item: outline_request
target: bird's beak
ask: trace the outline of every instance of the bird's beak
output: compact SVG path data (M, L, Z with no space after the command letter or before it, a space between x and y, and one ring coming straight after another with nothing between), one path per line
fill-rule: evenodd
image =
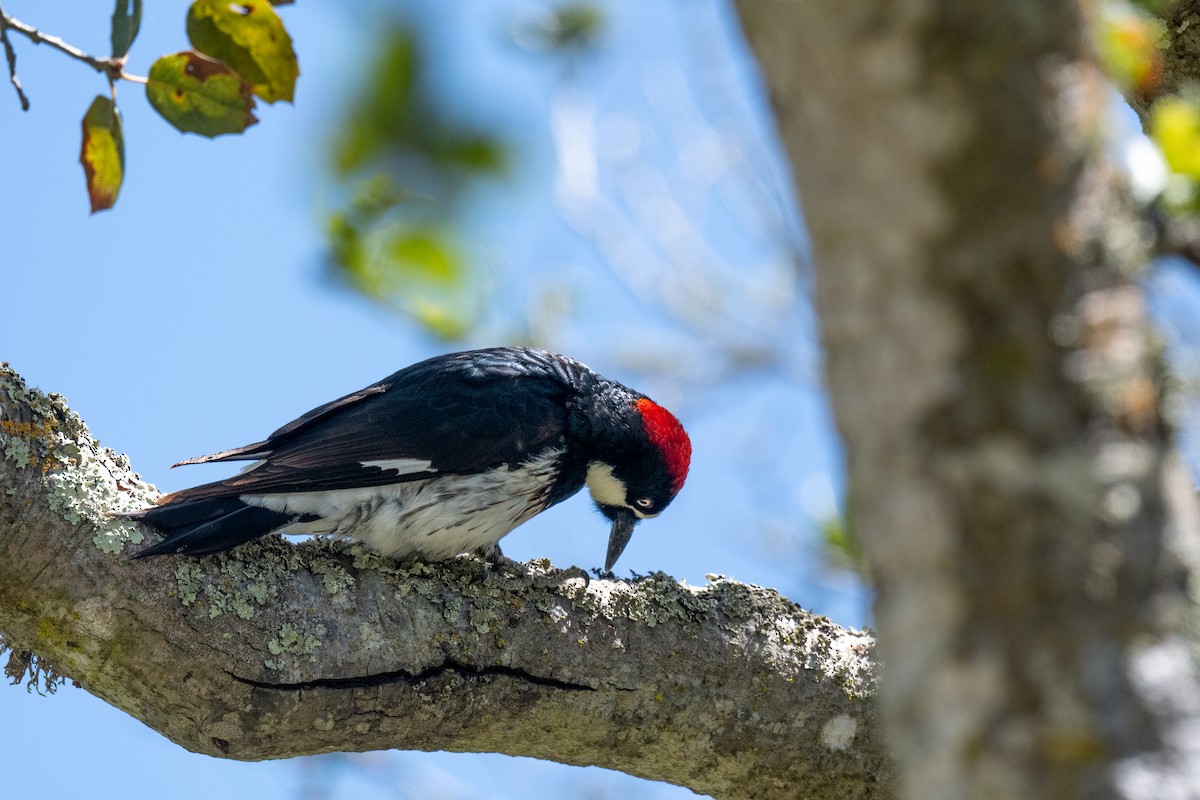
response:
M627 508L615 508L612 516L613 522L610 534L605 565L605 572L611 572L613 567L628 543L638 520L635 514Z

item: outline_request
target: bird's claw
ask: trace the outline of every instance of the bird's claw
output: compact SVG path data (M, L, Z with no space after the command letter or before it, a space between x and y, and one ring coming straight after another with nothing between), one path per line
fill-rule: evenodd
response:
M571 566L562 571L562 582L571 578L580 578L583 580L585 589L589 587L591 578L587 571L580 567L576 566Z

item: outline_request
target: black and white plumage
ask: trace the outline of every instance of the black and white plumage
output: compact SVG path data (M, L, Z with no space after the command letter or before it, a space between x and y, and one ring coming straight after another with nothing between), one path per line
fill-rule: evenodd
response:
M164 540L139 552L137 557L174 553L199 555L228 549L273 531L349 536L386 556L420 555L434 561L470 551L497 558L499 540L513 529L587 485L600 510L613 522L605 567L610 571L640 519L656 516L672 501L686 478L692 446L676 417L643 395L599 375L574 359L534 349L513 347L472 351L436 357L406 368L373 385L316 408L257 443L184 461L179 464L248 460L257 462L233 477L167 495L154 507L129 516L165 533Z

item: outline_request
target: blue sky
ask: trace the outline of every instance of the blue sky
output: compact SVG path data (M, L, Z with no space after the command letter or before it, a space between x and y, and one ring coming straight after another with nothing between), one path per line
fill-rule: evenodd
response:
M654 396L677 412L693 436L695 455L690 482L664 518L640 527L619 566L639 572L661 570L697 585L711 572L778 588L801 604L851 625L864 624L867 598L855 581L822 565L807 513L821 513L839 493L839 457L822 393L810 310L801 300L805 273L786 260L804 245L759 91L722 3L611 5L611 29L598 53L569 75L510 42L511 26L543 5L477 1L454 14L416 3L432 39L446 102L501 129L519 154L513 174L482 191L466 213L474 255L492 271L506 306L464 347L505 343L505 331L553 285L572 298L547 332L555 347ZM303 3L283 9L303 66L295 106L261 108L262 123L243 136L208 140L178 134L155 116L135 84L120 85L127 149L127 180L115 211L89 217L78 158L80 118L104 80L59 54L16 38L19 72L34 107L23 115L8 85L0 86L0 356L34 385L63 394L103 443L126 453L145 478L166 492L228 473L216 464L168 471L178 459L254 441L307 409L449 347L323 278L322 211L332 202L321 160L379 8ZM42 796L213 797L296 798L317 784L331 797L525 797L533 786L555 795L681 797L691 793L593 769L579 770L498 756L375 754L315 771L307 761L242 764L193 755L79 690L67 687L48 699L0 686L0 741L7 792ZM505 539L507 555L591 567L603 561L607 527L581 494ZM96 54L106 52L109 3L8 1L5 10ZM155 2L131 55L130 71L144 74L154 56L185 48L185 2ZM729 366L728 352L767 349L768 367Z

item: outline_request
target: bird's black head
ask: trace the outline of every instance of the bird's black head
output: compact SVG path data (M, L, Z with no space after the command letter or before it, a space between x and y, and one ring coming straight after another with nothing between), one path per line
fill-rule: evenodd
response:
M587 465L586 483L593 499L603 514L613 522L605 566L605 571L610 571L628 542L635 526L640 520L654 517L667 507L682 487L690 465L691 447L690 440L680 423L670 412L647 398L637 397L614 411L611 429L598 431L593 458Z

